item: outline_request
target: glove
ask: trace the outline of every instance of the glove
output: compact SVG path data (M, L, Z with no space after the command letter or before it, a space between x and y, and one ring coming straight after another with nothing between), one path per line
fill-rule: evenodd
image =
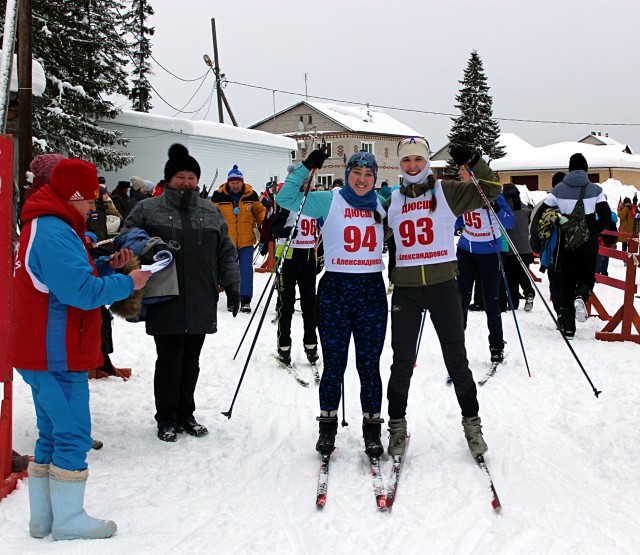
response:
M321 169L324 162L327 158L327 149L326 145L324 145L318 149L312 151L303 163L305 167L310 170L315 169Z
M296 238L298 234L298 229L296 228L291 236L291 232L293 228L293 226L288 226L283 228L283 230L286 234L285 237L289 238L289 236L292 240Z
M269 246L269 242L265 241L265 242L260 243L259 248L259 252L261 256L265 256L268 254Z
M239 289L234 287L234 288L225 290L233 308L232 313L234 319L237 315L240 307L240 294Z
M471 167L475 165L479 158L479 154L476 152L463 146L456 145L452 145L449 150L450 155L455 163L460 166L467 164Z

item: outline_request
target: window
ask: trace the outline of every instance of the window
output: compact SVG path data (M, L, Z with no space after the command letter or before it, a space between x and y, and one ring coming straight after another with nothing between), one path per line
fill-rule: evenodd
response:
M308 124L311 125L312 125L313 121L312 120L312 115L308 115Z
M374 149L374 143L372 142L361 142L361 150L364 150L372 154L375 154Z
M323 175L317 175L317 177L316 186L320 185L324 186L327 190L331 188L333 181L334 177L333 174L325 174Z
M332 158L332 142L326 142L327 150L327 158Z
M296 159L297 152L298 151L295 150L291 151L291 155L293 161L294 160Z

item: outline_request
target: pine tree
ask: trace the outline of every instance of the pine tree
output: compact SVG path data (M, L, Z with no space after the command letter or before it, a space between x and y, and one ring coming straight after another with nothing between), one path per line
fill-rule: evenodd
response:
M46 152L54 152L91 161L104 170L116 170L132 162L132 157L121 149L129 142L117 131L106 129L99 122L114 118L120 111L104 96L114 94L129 95L126 77L127 45L119 34L123 4L120 0L69 0L63 1L33 0L33 57L41 63L45 72L47 83L42 97L34 99L33 130L33 144L34 156Z
M455 99L458 104L454 105L460 110L461 114L458 118L452 118L453 124L448 138L450 143L466 146L487 155L493 160L505 156L504 148L498 145L500 130L498 122L493 117L492 100L481 60L476 50L473 50L464 73L464 78L460 82L462 87ZM451 159L448 163L448 170L454 175L458 168Z
M151 100L151 86L147 77L152 75L150 60L151 54L151 45L149 37L154 35L155 28L146 26L147 17L154 15L154 11L148 0L131 0L131 10L124 15L123 31L130 36L129 47L134 68L132 72L133 78L129 98L132 102L132 110L142 112L149 112L152 107Z

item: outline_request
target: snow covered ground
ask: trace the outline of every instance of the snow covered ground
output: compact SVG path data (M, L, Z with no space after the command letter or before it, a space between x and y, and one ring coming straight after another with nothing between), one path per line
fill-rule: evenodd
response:
M219 333L207 338L202 355L196 417L208 426L211 434L202 438L180 436L176 444L161 443L155 436L153 391L154 345L142 326L115 320L115 365L133 367L133 378L126 383L116 378L91 381L94 437L104 441L104 449L89 453L90 475L85 505L91 515L116 520L119 530L113 539L71 543L32 539L28 534L28 495L26 482L0 504L1 553L107 553L152 554L173 553L384 554L635 554L639 553L640 475L638 456L640 410L638 400L640 344L599 342L593 336L605 324L595 317L579 327L572 345L601 395L598 399L555 327L539 297L532 312L516 311L532 374L528 378L511 312L503 315L507 352L506 362L479 394L485 436L489 449L486 459L503 506L501 515L492 510L487 482L467 451L453 390L445 385L445 370L433 327L426 325L411 391L408 418L412 439L393 513L376 511L371 481L362 451L358 381L352 360L346 374L346 416L349 426L340 429L332 462L327 507L319 513L314 505L319 458L314 449L317 434L318 386L302 387L272 360L276 337L270 308L230 421L220 413L228 409L252 339L251 331L236 362L231 359L250 317L219 311ZM27 386L15 376L14 449L31 454L36 435L34 411ZM485 313L470 313L467 342L470 364L478 380L489 366ZM622 304L622 292L598 284L595 291L611 314ZM307 379L312 377L303 357L300 314L294 327L294 359ZM388 380L392 354L388 332L381 366L384 383ZM610 275L622 278L625 272L621 261L611 260ZM268 276L255 274L256 301ZM391 461L385 456L382 472L387 480ZM547 277L539 286L547 297Z

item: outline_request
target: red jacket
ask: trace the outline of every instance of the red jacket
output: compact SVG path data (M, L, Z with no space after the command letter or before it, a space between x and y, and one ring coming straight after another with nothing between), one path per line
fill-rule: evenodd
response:
M25 370L76 371L88 370L102 365L101 340L101 316L99 306L127 297L134 289L131 277L120 274L100 278L81 237L87 227L81 214L55 194L47 184L31 196L24 206L21 217L26 223L22 230L16 250L12 290L10 360L13 367Z

